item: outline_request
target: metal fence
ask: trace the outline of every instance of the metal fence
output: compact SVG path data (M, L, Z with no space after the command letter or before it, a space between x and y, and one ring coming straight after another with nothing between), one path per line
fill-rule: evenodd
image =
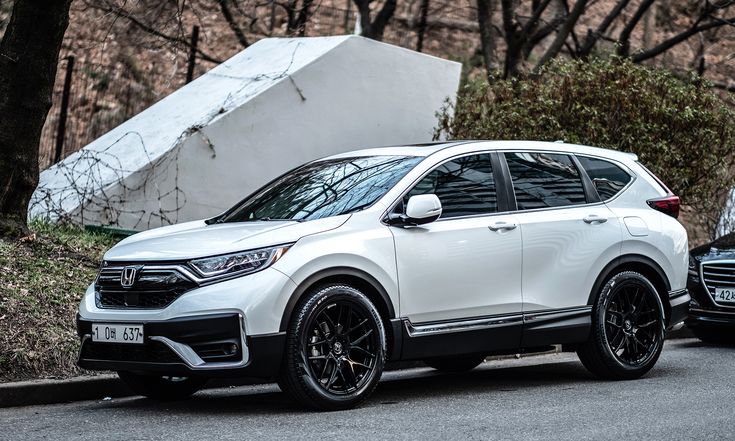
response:
M39 145L39 166L43 169L72 153L141 111L154 102L155 98L151 90L133 77L129 70L119 65L107 65L77 61L72 55L60 60L51 109L48 114Z

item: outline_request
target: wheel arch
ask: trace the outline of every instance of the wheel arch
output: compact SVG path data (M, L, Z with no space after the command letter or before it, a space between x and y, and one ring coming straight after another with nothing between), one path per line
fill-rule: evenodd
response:
M394 306L387 291L377 279L365 271L350 267L334 267L321 270L309 276L299 284L290 297L286 305L279 327L280 332L286 332L294 311L306 293L318 286L330 283L342 283L352 286L364 293L375 306L384 323L388 347L386 352L390 358L395 358L400 352L401 345L400 343L401 333L396 331L396 314Z
M644 276L654 285L664 307L664 311L667 324L671 316L671 307L668 294L671 288L671 284L663 269L652 259L643 255L633 254L629 254L618 257L606 265L598 276L593 285L588 300L588 305L594 305L601 288L609 280L611 276L622 271L633 271L641 273Z

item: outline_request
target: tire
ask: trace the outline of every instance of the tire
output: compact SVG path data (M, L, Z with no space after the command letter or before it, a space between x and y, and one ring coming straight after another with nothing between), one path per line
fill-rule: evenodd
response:
M735 345L735 338L732 329L712 327L706 326L699 325L690 328L696 337L705 343L723 345Z
M363 402L374 390L382 374L385 362L386 343L384 326L377 310L364 294L353 287L339 284L329 284L312 291L296 308L288 330L283 362L278 383L282 390L306 407L318 410L340 410L352 408Z
M146 375L142 375L130 372L122 371L118 371L118 375L123 382L135 393L154 400L167 401L183 400L189 397L203 387L207 380L199 377L181 377Z
M592 310L592 327L590 340L579 347L577 353L584 366L597 377L612 380L631 380L643 376L654 366L662 351L665 335L665 321L663 304L653 284L641 274L633 271L625 271L617 274L610 278L600 291Z
M428 359L423 362L432 368L443 372L454 373L470 371L479 365L484 361L485 356L458 356L460 357L448 358Z

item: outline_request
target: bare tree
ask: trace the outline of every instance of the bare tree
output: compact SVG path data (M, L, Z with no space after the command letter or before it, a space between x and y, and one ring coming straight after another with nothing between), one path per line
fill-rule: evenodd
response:
M37 185L39 172L38 159L38 148L42 128L51 104L51 95L56 73L60 48L68 23L71 0L15 0L11 17L0 45L0 116L0 172L0 236L16 236L27 233L27 213L29 200Z
M735 26L735 13L732 17L724 16L735 4L735 0L701 1L697 4L689 26L685 29L651 47L644 47L635 51L631 49L631 37L642 22L651 21L649 17L656 0L645 0L635 3L629 19L625 20L625 11L631 4L630 0L618 0L611 2L608 11L594 28L589 28L581 39L576 32L576 27L585 14L587 7L593 0L554 0L531 0L530 4L513 0L500 0L502 23L500 27L493 24L493 0L477 0L477 6L480 40L484 61L489 73L495 69L496 53L503 53L497 49L493 32L500 31L505 47L503 66L503 78L514 77L522 73L522 64L530 59L533 52L538 48L544 49L538 56L538 60L531 73L537 74L544 65L564 51L570 56L576 58L586 58L594 51L601 40L616 43L616 51L620 56L629 57L635 62L639 63L657 56L696 35L724 26ZM610 34L616 21L621 22L622 28L617 35ZM552 3L562 7L551 8ZM551 41L547 44L541 44L544 40Z
M370 6L375 0L353 0L358 9L360 16L360 23L362 30L362 36L381 41L383 37L386 26L395 12L397 0L386 0L382 7L373 20L371 20L371 11Z

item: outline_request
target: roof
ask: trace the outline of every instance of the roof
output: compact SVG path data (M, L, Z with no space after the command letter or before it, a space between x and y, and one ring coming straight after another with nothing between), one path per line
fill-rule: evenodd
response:
M457 154L479 150L515 150L538 151L556 151L605 157L612 159L629 161L638 159L635 154L608 149L560 142L501 140L490 141L476 140L463 140L461 141L451 141L399 146L390 146L364 149L343 153L329 157L329 159L356 156L390 155L427 157L441 151L447 150L446 153Z

